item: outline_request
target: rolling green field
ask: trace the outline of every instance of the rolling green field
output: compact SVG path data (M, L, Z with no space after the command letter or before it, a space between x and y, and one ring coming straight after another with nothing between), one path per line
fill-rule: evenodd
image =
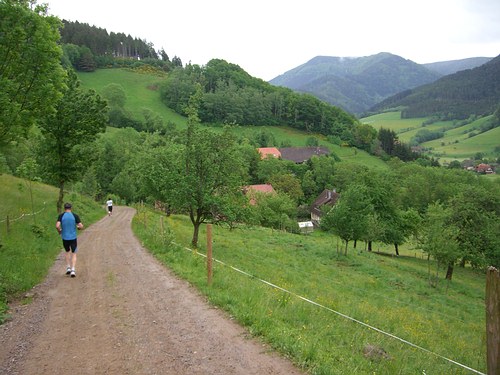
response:
M94 89L97 93L101 93L103 88L112 83L120 84L126 92L127 100L124 107L137 119L143 119L142 114L142 109L147 108L161 116L165 123L170 121L176 124L178 128L182 128L186 126L187 119L171 110L161 102L157 86L165 77L152 74L137 72L126 69L100 69L90 73L85 73L79 72L78 77L82 83L82 87Z
M375 253L366 252L361 242L356 249L350 247L347 256L339 254L337 237L318 231L310 235L297 235L264 228L246 227L230 230L217 226L213 228L214 275L212 286L207 286L205 258L205 226L200 233L200 246L196 252L187 249L193 231L188 217L175 215L161 219L161 214L139 208L133 223L134 232L159 260L201 290L212 303L220 307L250 331L312 374L470 374L467 369L450 361L451 360L485 373L485 319L484 300L485 276L468 269L458 268L451 284L445 284L442 270L438 287L430 287L428 280L429 265L434 273L435 263L429 264L421 252L408 245L402 247L400 257L394 257L393 248L375 244ZM364 352L369 345L384 349L381 356L369 359ZM161 236L161 222L166 229Z
M95 89L98 93L106 86L112 83L121 84L127 95L127 100L124 108L132 113L136 119L141 119L141 108L148 108L161 116L165 122L170 121L176 124L178 129L185 128L187 119L177 114L164 105L160 99L159 92L150 88L155 87L165 78L152 74L140 73L124 69L100 69L91 73L78 73L78 77L82 82L82 87ZM288 142L294 146L305 146L308 138L312 136L317 137L322 145L327 147L344 161L362 164L369 167L382 168L387 168L385 162L361 150L335 145L327 141L326 137L308 133L287 127L274 126L260 127L245 127L237 126L232 129L237 136L251 138L259 132L264 131L271 133L277 142L277 148L284 141ZM222 127L210 127L215 131L222 131Z
M497 157L493 150L500 145L500 128L496 128L473 136L469 136L474 130L479 129L482 124L489 120L491 116L487 116L476 120L468 124L454 128L452 121L441 121L425 126L425 128L434 131L444 131L444 137L442 138L422 143L421 146L429 149L427 155L436 157L443 164L448 163L453 160L457 160L461 161L465 159L472 158L476 153L481 153L488 157ZM360 120L364 123L372 125L376 129L384 128L393 130L401 141L409 143L411 139L419 130L424 128L422 125L426 118L412 119L400 119L400 112L389 112L364 118Z

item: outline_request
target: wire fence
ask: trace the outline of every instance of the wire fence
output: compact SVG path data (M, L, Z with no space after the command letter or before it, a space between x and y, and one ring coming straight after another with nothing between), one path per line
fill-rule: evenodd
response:
M8 222L10 223L18 221L28 217L37 215L44 211L46 208L46 202L43 203L43 208L35 212L31 213L24 213L20 214L20 216L13 218L9 217L9 215L6 215L5 218L0 220L0 223Z
M213 261L231 269L248 277L259 281L273 288L288 294L317 307L328 311L358 324L364 327L375 331L417 349L447 361L462 368L477 374L486 375L486 374L461 363L441 355L407 340L392 334L381 329L368 324L362 321L316 302L270 282L230 265L215 258L212 258ZM206 255L198 252L196 252L197 255L206 258ZM193 252L193 250L184 246L183 248L188 251Z

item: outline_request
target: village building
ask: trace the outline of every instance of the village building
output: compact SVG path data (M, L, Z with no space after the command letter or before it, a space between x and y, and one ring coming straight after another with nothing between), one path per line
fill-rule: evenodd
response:
M274 194L275 192L271 184L258 184L254 185L250 185L244 186L242 190L245 195L249 198L249 202L252 206L256 204L256 195L260 193L261 194Z
M330 153L329 149L325 147L288 147L286 148L280 148L281 158L285 160L289 160L299 164L306 162L314 156L318 156L327 155Z
M311 221L314 225L319 226L320 224L322 214L322 207L329 206L333 207L337 202L340 196L341 195L334 190L325 189L317 198L312 204L310 209L311 217Z

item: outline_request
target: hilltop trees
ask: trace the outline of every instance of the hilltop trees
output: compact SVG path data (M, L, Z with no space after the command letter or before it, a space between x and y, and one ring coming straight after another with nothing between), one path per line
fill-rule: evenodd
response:
M1 0L0 6L0 146L19 135L24 135L26 131L35 123L37 118L54 112L54 104L60 96L60 92L63 87L63 81L64 73L60 63L62 51L58 45L60 23L58 19L47 15L46 6L34 5L34 1L20 0Z
M322 134L349 138L357 121L353 116L310 95L295 93L289 89L274 87L259 79L252 77L238 66L219 59L215 59L208 62L206 66L189 65L182 69L175 69L161 87L161 98L166 105L179 113L184 114L184 110L187 106L189 98L196 90L196 83L202 86L202 94L199 111L200 121L205 123L251 125L288 125L295 128Z

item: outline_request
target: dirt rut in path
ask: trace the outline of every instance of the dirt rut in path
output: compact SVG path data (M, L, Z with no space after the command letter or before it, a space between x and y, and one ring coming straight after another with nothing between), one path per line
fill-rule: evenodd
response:
M76 279L64 275L65 267L63 253L59 255L45 282L33 289L34 300L30 305L13 307L13 319L0 327L0 374L169 374L184 375L207 374L302 374L289 361L268 351L268 347L248 337L247 333L220 311L212 307L187 283L177 278L143 249L132 233L130 225L135 210L125 207L114 207L113 216L104 218L80 233Z

